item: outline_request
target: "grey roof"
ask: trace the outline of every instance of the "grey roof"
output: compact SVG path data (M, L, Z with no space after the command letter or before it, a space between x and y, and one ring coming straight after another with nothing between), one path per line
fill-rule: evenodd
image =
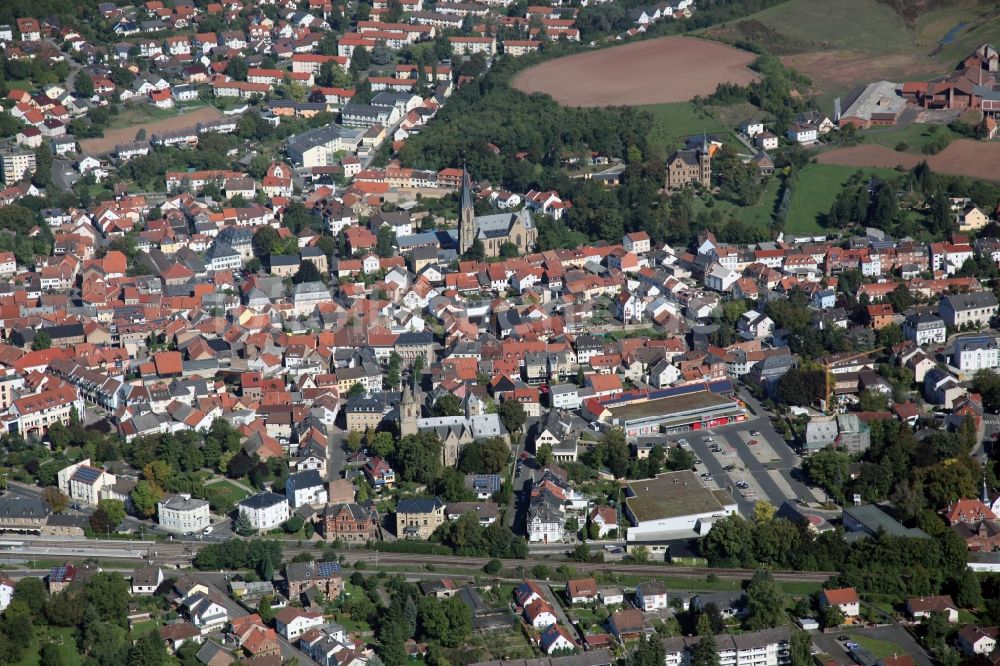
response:
M505 213L477 216L474 220L477 238L495 238L507 236L510 228L519 218L527 229L533 229L535 225L529 209L525 208L515 213Z
M286 497L272 492L263 492L246 498L237 504L240 506L252 509L263 509L287 502Z
M435 497L433 499L425 498L415 498L403 499L398 502L396 509L396 513L413 514L418 514L431 513L444 507L444 505L439 498Z
M317 470L310 470L289 476L286 482L286 493L293 491L297 488L309 488L323 485L325 483Z
M985 308L997 307L998 303L996 298L991 291L978 291L961 294L955 294L946 296L941 299L942 304L947 303L956 311L960 311Z

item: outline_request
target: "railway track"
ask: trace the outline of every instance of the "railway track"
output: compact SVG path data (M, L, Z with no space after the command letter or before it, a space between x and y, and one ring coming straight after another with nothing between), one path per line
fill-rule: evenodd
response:
M140 559L146 557L155 562L174 563L190 561L204 544L179 542L97 541L63 539L59 540L0 540L0 557L13 558L19 556L76 559L91 557L98 559ZM593 562L585 563L553 558L536 557L520 560L513 559L501 560L505 569L524 568L526 573L536 564L572 566L578 573L612 572L622 574L702 578L713 575L721 579L747 579L753 575L754 569L701 567L661 564L630 564L618 562ZM491 558L462 556L420 555L357 549L339 552L347 565L361 561L373 564L423 567L427 565L451 569L468 569L470 574L478 573ZM827 572L772 570L774 580L789 582L823 582L838 572ZM286 544L283 551L287 561L302 553L319 556L321 544L302 546ZM142 557L124 555L127 551L141 553Z

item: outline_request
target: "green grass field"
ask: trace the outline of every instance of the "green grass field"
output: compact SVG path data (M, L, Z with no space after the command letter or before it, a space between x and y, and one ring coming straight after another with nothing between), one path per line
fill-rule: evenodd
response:
M62 658L61 664L74 665L83 663L83 659L77 649L77 645L73 635L75 628L60 628L45 626L36 631L36 639L22 660L18 662L18 666L47 666L41 662L39 653L42 645L46 643L53 642L59 647L59 651Z
M248 497L249 493L227 480L221 480L219 481L209 482L205 484L206 487L220 492L228 496L233 502L238 502Z
M875 0L839 0L833 3L820 0L791 0L764 10L748 17L794 39L813 43L817 50L834 47L848 50L889 52L911 48L912 35L899 15L889 7Z
M906 654L902 647L896 643L857 634L849 634L853 640L876 659L881 659Z
M741 207L719 199L715 202L714 207L724 212L727 216L738 220L749 226L765 229L769 228L773 218L772 214L776 206L781 184L781 179L774 175L768 180L765 189L757 203L751 206ZM705 210L704 202L700 199L695 199L695 213Z
M690 102L640 106L636 107L646 111L653 115L653 124L648 139L649 146L653 155L660 155L664 158L673 150L680 146L681 140L685 137L704 133L735 141L732 131L706 112L697 108Z
M917 154L922 154L922 148L939 136L946 136L949 141L962 137L947 126L930 125L914 123L906 126L879 127L866 130L862 133L866 142L885 146L894 149L902 142L908 145L906 152Z
M887 175L897 173L890 169L860 169L856 167L831 165L809 164L800 171L798 182L792 201L785 227L786 233L819 234L826 231L820 224L820 217L828 213L834 201L848 179L859 170L872 175Z

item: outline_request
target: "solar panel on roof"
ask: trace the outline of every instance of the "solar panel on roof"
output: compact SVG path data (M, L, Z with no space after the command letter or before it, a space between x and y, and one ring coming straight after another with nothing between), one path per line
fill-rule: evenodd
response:
M63 566L59 566L51 569L50 574L50 580L58 582L64 580L68 571L67 567Z
M84 466L80 466L72 477L73 479L84 483L91 484L97 481L103 472L103 470Z
M339 563L330 561L331 562L320 562L316 564L316 572L318 577L328 577L334 574L342 572L341 566Z

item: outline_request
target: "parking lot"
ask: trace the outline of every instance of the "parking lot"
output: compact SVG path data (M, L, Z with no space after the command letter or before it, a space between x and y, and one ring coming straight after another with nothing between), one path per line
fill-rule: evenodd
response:
M800 465L801 460L788 446L766 418L758 417L746 422L678 435L678 439L686 440L691 450L701 462L696 467L698 474L712 476L706 483L731 491L743 515L752 515L754 505L758 499L765 499L776 507L786 500L803 500L810 503L822 501L822 495L793 476L792 470Z

